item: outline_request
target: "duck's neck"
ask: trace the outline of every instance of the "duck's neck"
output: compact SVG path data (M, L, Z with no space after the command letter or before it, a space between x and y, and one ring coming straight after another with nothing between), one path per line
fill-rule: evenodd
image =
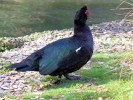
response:
M89 36L90 33L91 35L90 28L87 26L89 25L84 24L86 25L80 25L74 24L74 36L79 36L83 37L81 36L85 37Z

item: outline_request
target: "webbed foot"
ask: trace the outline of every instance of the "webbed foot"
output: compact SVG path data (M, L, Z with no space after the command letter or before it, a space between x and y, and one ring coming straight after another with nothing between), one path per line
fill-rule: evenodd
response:
M63 75L67 78L65 79L74 80L78 80L82 77L81 76L71 75L65 74L67 75Z

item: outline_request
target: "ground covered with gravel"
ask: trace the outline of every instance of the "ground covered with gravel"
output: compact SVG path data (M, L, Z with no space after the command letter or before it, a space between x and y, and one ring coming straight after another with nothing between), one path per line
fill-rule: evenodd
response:
M42 87L41 84L40 85L39 83L41 78L45 77L41 75L40 76L38 72L33 72L19 73L13 70L6 69L7 66L11 64L19 62L35 51L38 50L43 47L52 42L62 38L69 37L73 35L73 29L63 29L65 30L60 30L48 31L33 33L33 34L22 37L14 38L8 37L0 38L0 51L1 49L0 56L0 93L5 94L11 94L18 95L23 93L24 92L35 92ZM120 22L118 21L111 21L113 22L108 22L90 26L90 28L91 28L94 40L94 49L95 47L94 53L108 53L119 52L132 51L133 49L133 23L127 22L120 24ZM29 84L31 80L34 80L39 85L36 87L34 87L30 85ZM7 49L3 48L7 46L9 50L5 50ZM13 47L13 49L9 49L12 47ZM128 63L131 64L132 62ZM1 97L0 100L2 99Z

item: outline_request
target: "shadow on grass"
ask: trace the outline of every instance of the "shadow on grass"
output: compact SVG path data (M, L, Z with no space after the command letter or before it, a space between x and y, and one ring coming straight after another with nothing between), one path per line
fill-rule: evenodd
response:
M119 63L121 62L117 60L123 57L123 53L115 53L107 55L103 53L98 53L100 54L96 54L92 57L92 61L90 66L86 65L84 66L89 67L91 66L91 69L81 69L75 72L76 73L80 73L81 75L81 79L79 80L68 80L64 79L62 80L67 82L65 84L57 85L53 85L52 87L48 87L48 89L55 88L61 88L65 86L67 87L71 87L71 85L80 84L84 84L88 82L88 81L92 81L93 83L98 85L103 84L105 84L111 80L119 80L120 76L118 75L120 74L115 71L110 70L112 69L106 67L107 65L111 66L109 65L115 65L111 67L115 67L113 68L121 66L120 65ZM105 62L102 64L98 63L100 62ZM49 76L49 78L52 78L52 76ZM56 77L55 79L57 79ZM93 62L94 61L96 62Z
M120 95L122 97L124 94L124 92L127 87L130 88L130 84L132 84L133 83L129 81L130 83L129 85L127 80L131 78L130 77L129 75L124 75L120 80L120 73L119 75L120 70L113 70L109 68L120 68L120 59L124 57L124 53L115 53L111 54L97 53L99 54L94 54L93 58L92 56L91 64L89 65L85 65L85 67L91 67L91 69L81 69L75 72L76 73L81 74L81 79L79 80L70 80L62 79L62 81L66 81L66 83L65 84L55 85L51 85L53 86L48 85L44 86L40 91L45 91L40 95L40 98L51 99L57 99L72 100L72 99L81 100L97 99L100 97L102 97L102 99L107 98L107 99L114 98L112 99L116 98L120 99ZM51 79L56 80L57 78L58 77L46 76L42 80L41 82L43 83L47 82ZM30 99L30 95L28 93L24 95L21 97L27 98L27 94L28 95ZM31 93L31 96L33 97L37 96ZM128 95L128 92L127 94L125 97L129 96ZM125 87L122 86L124 85ZM129 91L131 91L130 89ZM125 99L127 99L126 97ZM47 90L44 90L45 89Z

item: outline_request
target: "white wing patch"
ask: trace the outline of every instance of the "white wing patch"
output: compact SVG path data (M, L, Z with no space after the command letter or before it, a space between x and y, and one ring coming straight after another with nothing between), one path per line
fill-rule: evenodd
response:
M80 47L75 50L78 54L78 51L82 48Z

